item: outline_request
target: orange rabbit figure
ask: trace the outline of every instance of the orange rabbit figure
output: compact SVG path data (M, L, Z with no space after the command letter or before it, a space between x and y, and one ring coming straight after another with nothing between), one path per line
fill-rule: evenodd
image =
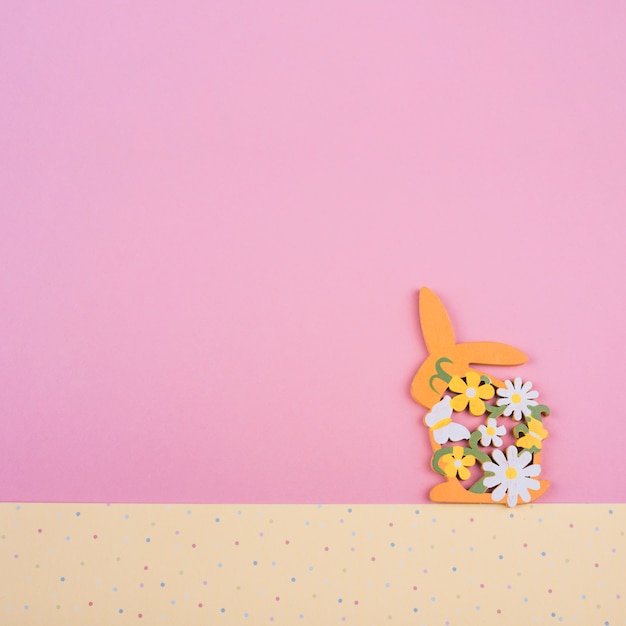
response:
M428 428L433 455L431 463L433 470L445 479L430 491L430 499L436 502L485 503L502 502L512 507L519 503L533 501L543 494L549 486L549 481L539 479L542 441L549 435L543 424L543 417L549 415L548 407L537 402L538 393L530 381L524 382L519 378L502 381L473 368L472 365L510 366L524 364L528 357L519 350L505 344L493 342L457 343L447 312L438 297L430 289L423 287L419 294L419 308L421 328L429 355L422 364L412 382L411 393L414 400L429 410L423 421ZM454 419L469 410L471 429ZM500 450L507 435L514 438L515 444L506 446L506 455ZM472 483L472 469L479 466L483 474Z

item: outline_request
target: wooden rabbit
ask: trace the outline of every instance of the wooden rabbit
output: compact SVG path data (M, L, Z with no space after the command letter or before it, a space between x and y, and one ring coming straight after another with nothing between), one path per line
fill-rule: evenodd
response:
M542 442L548 434L543 424L543 417L549 415L549 409L535 400L538 395L530 381L523 383L520 378L502 381L473 368L473 365L519 365L527 361L527 356L519 350L505 344L493 342L457 343L447 312L438 298L429 288L421 288L419 296L420 322L426 346L429 354L420 367L411 384L411 397L430 411L424 416L433 452L431 467L445 479L430 491L430 499L436 502L485 503L502 502L511 507L518 503L533 501L543 494L550 484L545 480L538 480ZM506 448L506 455L499 449L503 444L503 437L513 440ZM465 413L466 424L454 421ZM476 479L477 467L482 470Z

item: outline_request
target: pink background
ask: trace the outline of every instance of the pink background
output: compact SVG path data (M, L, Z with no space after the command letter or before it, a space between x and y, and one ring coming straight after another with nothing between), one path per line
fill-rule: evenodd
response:
M424 502L436 478L428 469L430 453L421 410L409 397L409 383L425 353L417 318L417 289L424 284L438 291L448 308L460 340L502 340L526 351L532 360L515 372L532 379L553 411L542 465L553 485L544 502L626 501L619 439L626 435L624 404L626 172L626 5L622 2L278 2L121 3L109 2L2 3L0 10L0 198L0 496L3 500L185 502Z

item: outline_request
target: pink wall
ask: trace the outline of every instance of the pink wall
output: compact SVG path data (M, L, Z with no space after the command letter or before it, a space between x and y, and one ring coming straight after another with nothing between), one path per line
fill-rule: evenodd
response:
M252 502L424 502L435 479L428 469L430 451L420 409L409 397L409 383L425 352L418 326L416 289L425 284L436 290L447 305L461 340L500 340L524 349L532 360L514 372L531 379L553 411L541 465L553 484L545 502L626 501L626 482L615 479L626 422L623 415L626 194L626 6L621 2L288 2L139 3L4 3L0 9L0 468L1 500Z

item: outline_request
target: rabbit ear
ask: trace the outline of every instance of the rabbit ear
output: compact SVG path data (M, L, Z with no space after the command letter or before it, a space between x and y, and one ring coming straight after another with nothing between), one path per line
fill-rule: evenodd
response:
M422 331L428 352L431 354L440 352L454 345L455 341L453 329L447 313L443 305L437 296L431 290L426 287L421 287L419 294L419 306L420 320Z
M519 365L526 362L528 358L526 354L515 348L505 344L494 342L469 342L456 345L457 354L467 363L489 365Z

